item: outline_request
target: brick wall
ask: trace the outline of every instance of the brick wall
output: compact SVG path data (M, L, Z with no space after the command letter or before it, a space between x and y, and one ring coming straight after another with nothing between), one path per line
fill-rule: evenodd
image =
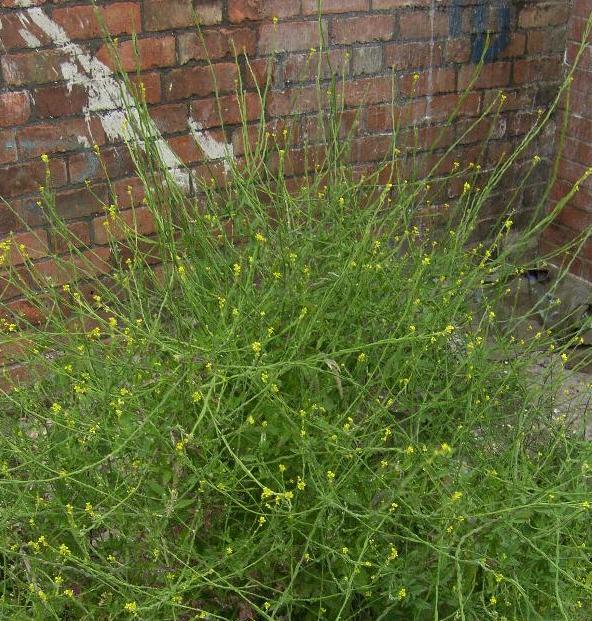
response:
M137 32L141 73L132 80L143 85L154 123L162 135L171 164L183 159L198 175L224 180L226 170L217 157L230 152L240 159L244 147L233 90L240 73L247 88L247 114L254 123L260 111L254 87L263 77L274 49L273 89L265 111L271 120L291 114L301 139L314 137L311 130L316 104L314 77L316 61L311 49L318 45L319 23L330 48L331 67L323 63L324 78L333 71L346 76L345 103L352 112L364 103L353 148L354 165L362 172L389 151L392 69L398 93L397 104L403 125L418 124L423 142L433 135L430 128L443 122L458 100L458 92L467 86L485 45L486 31L493 31L486 65L473 94L463 103L457 123L446 131L441 146L449 145L503 88L509 97L482 158L488 163L507 153L535 119L537 109L550 103L562 74L566 24L570 10L568 0L324 0L324 16L318 20L315 0L97 0L99 16L117 40L125 69L135 68L131 34ZM115 193L123 210L130 204L129 188L137 201L142 194L121 138L121 99L111 73L111 59L101 39L101 28L90 0L0 0L0 193L37 234L21 230L17 218L0 202L0 237L15 232L43 273L56 276L49 254L61 251L37 204L37 188L45 179L41 154L48 154L58 209L78 237L99 248L99 256L109 260L103 225L103 203L113 202ZM220 91L225 126L220 128L211 76L193 19L193 9L199 18ZM479 157L484 131L468 134L456 157L467 162ZM100 146L113 185L107 184L92 145ZM252 75L244 58L235 66L232 47L249 55ZM290 170L296 177L303 172L303 158L294 157ZM191 181L179 171L179 180L191 189ZM150 232L150 219L140 219L145 232ZM589 1L579 0L580 19ZM7 289L2 294L5 302L16 292ZM589 91L590 84L583 79L581 89ZM22 259L17 251L11 259L18 263ZM552 144L541 147L549 154Z
M574 184L592 165L592 36L575 73L571 92L569 117L563 153L559 169L558 180L552 191L552 206L565 195ZM561 212L554 227L546 233L542 242L542 250L549 250L563 245L571 240L587 226L592 225L592 175L580 185L579 190ZM592 13L592 0L574 0L571 16L569 21L565 59L566 64L573 64L585 31L587 21ZM572 271L588 280L592 280L592 241L586 243L581 252L572 264Z

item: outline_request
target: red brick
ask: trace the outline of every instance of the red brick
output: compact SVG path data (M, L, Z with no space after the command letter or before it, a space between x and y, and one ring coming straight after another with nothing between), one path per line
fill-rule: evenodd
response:
M569 13L569 6L564 3L538 3L533 6L526 6L520 11L518 24L522 28L540 28L564 24L567 20Z
M146 29L150 31L156 31L190 27L194 27L196 17L201 25L212 25L222 22L222 1L203 0L193 6L192 0L144 0L144 16Z
M229 5L228 10L229 20L234 23L239 23L250 20L260 20L263 16L263 11L262 0L229 0Z
M146 103L151 104L159 103L162 99L161 86L161 77L159 73L153 72L148 72L139 75L135 74L129 74L129 78L131 83L131 94L137 99L141 100L145 98ZM142 90L139 85L144 85Z
M579 18L576 17L571 19L568 34L568 38L573 41L578 42L582 41L587 30L587 19ZM588 45L592 43L592 33L589 33L587 41Z
M380 10L397 8L418 7L430 7L432 0L372 0L372 8L375 10Z
M458 86L459 90L465 90L470 84L476 71L479 72L472 86L474 88L488 88L503 87L508 85L510 81L511 66L511 62L497 62L483 65L479 68L473 65L463 66L459 72L459 82Z
M119 212L114 222L109 216L103 216L93 219L91 224L93 233L94 242L99 245L105 245L111 240L121 240L135 233L142 235L149 235L155 232L155 223L151 211L146 207L140 207L140 208L124 210ZM108 222L108 226L104 225Z
M203 151L196 142L195 138L191 135L184 135L182 136L176 136L167 139L167 142L173 151L183 163L187 164L205 161L205 157Z
M91 190L84 188L73 189L60 192L56 194L55 204L57 213L66 220L82 218L94 214L102 212L108 200L109 193L107 184L99 183L91 185Z
M455 112L455 117L470 116L478 116L480 109L480 104L481 98L479 93L473 92L465 94L455 94L437 95L430 98L428 110L428 116L433 120L446 120Z
M571 160L587 165L592 165L592 142L586 142L579 140L577 136L573 137L570 137L565 140L564 151L565 156ZM592 203L590 207L592 210Z
M18 131L17 136L21 155L26 158L38 157L42 154L60 153L79 150L94 143L102 144L106 138L100 122L96 119L90 122L90 128L83 119L65 119L48 124L26 126Z
M104 179L107 175L110 179L114 179L124 176L128 176L133 173L135 168L127 147L123 146L105 148L101 149L100 158L92 151L87 151L70 155L68 163L71 184L78 184L82 183L86 180L93 180Z
M386 66L398 70L411 70L417 68L421 68L432 65L435 66L441 64L442 56L442 44L438 43L432 44L425 42L416 42L412 43L397 43L387 44L384 48L384 60Z
M295 88L283 91L272 91L269 95L267 101L267 112L273 117L283 116L302 113L313 112L318 110L318 92L316 87L312 87Z
M233 63L219 63L212 67L204 66L176 69L167 74L164 79L164 95L167 100L175 100L182 99L196 95L203 97L215 92L215 85L212 79L212 68L214 73L218 90L221 94L235 89L235 83L238 78L238 67Z
M474 119L463 121L457 124L458 139L461 144L479 143L482 144L491 140L498 140L505 137L507 126L504 117L494 116L496 117L486 117L479 119L476 125Z
M17 215L12 205L10 206L0 201L0 235L4 235L10 232L18 229L20 222L18 222Z
M355 12L366 11L369 9L369 0L322 0L322 14ZM303 14L306 15L317 14L319 10L319 0L303 0L302 9Z
M317 75L322 79L327 79L335 75L340 77L344 71L348 75L349 57L347 50L341 49L333 49L323 53L319 68L319 61L318 54L290 54L286 60L284 66L284 80L288 83L310 81L316 79Z
M351 143L351 150L350 157L353 162L364 162L380 160L392 152L393 144L393 136L389 134L387 135L378 135L359 138L354 139Z
M161 133L165 134L174 133L186 130L188 126L187 122L189 115L189 105L186 103L181 103L177 104L166 104L150 108L149 112L152 119Z
M294 22L274 24L265 24L260 27L258 42L259 52L263 54L274 52L287 52L305 50L318 46L320 39L320 33L318 20L302 22ZM327 26L326 21L322 20L321 25L326 37Z
M178 37L179 51L179 63L184 64L191 60L218 59L242 54L253 55L256 49L256 39L255 32L248 28L227 29L223 28L214 30L204 30L200 33L194 32L181 33Z
M357 106L363 104L373 104L377 103L390 102L393 97L393 81L391 77L369 78L365 78L352 81L345 84L344 100L347 107Z
M249 61L248 66L245 68L243 78L245 88L250 89L258 87L261 89L265 88L268 84L272 87L276 85L275 73L279 64L277 58L273 57L257 58Z
M45 175L46 167L40 160L17 164L0 169L0 195L6 198L10 198L29 193L36 193L40 185L45 184ZM58 186L62 185L67 181L65 163L61 160L54 159L50 161L50 169L53 185Z
M40 53L35 51L4 55L0 60L3 76L8 85L18 85L51 82L62 79L61 65L72 60L65 52L59 49L50 49Z
M573 136L577 136L579 140L586 142L592 142L592 123L588 120L572 116L570 116L568 124L568 135Z
M554 28L550 30L535 30L528 32L527 39L527 52L532 55L539 54L543 54L562 53L565 48L565 30L561 28Z
M292 17L300 14L300 0L229 0L228 12L229 20L233 23L240 23L246 21L258 20L275 17L280 18Z
M221 117L225 125L233 125L241 123L241 112L244 113L246 121L252 121L258 119L261 113L261 101L258 93L244 93L244 100L241 101L240 106L236 95L230 95L217 98L205 99L193 102L191 107L192 113L192 117L205 128L216 127L221 125Z
M510 58L522 56L524 55L526 48L526 33L516 32L510 35L508 44L500 54L500 58Z
M111 255L109 247L99 247L83 252L81 256L68 256L66 260L62 260L58 261L53 259L36 264L35 269L35 273L45 280L48 285L60 286L72 280L77 277L90 277L111 272L112 268L110 261Z
M514 63L514 84L521 85L521 84L544 81L546 82L561 79L563 68L559 58L541 60L535 59L519 60Z
M115 2L103 7L85 6L71 6L53 9L52 18L67 34L72 39L90 39L103 37L103 27L111 35L131 34L140 32L142 28L141 24L140 3L136 2Z
M11 12L0 16L0 30L2 34L0 41L0 50L5 51L23 48L35 48L47 45L51 43L51 38L30 19L26 11L20 11L18 12Z
M0 8L22 8L23 0L0 0ZM40 6L46 3L48 0L28 0L27 6Z
M26 258L33 260L47 256L48 252L48 243L47 232L41 228L34 231L20 233L13 236L8 261L12 265L19 265L24 263ZM24 246L24 251L21 251L20 246Z
M458 39L449 39L446 43L446 52L445 57L448 62L459 63L468 63L471 57L471 41L467 38L460 38Z
M127 72L173 66L176 61L175 39L172 35L164 37L151 37L138 39L134 42L130 40L123 42L119 42L115 49L110 48L107 44L103 44L96 53L96 58L112 69L121 68Z
M535 93L525 88L510 90L504 90L505 100L501 108L504 112L516 110L520 110L524 108L531 109L535 98ZM489 109L496 110L500 102L500 90L497 89L483 91L483 110Z
M68 223L66 227L67 233L65 237L52 228L50 232L52 247L57 254L63 254L73 247L80 248L91 246L91 241L89 224L86 220L83 221Z
M416 80L414 75L410 74L400 77L400 88L402 93L408 96L412 95L419 96L456 91L456 70L447 68L437 68L432 70L424 70L418 74L420 76Z
M556 222L561 225L569 228L577 233L588 227L592 226L592 212L588 210L584 210L578 209L572 206L567 206L562 209L557 218Z
M402 40L429 39L448 36L449 30L449 22L448 15L439 11L432 15L427 11L416 11L409 13L405 13L400 16L400 36Z
M81 85L74 84L71 87L62 84L56 85L45 86L34 89L31 93L34 111L37 117L43 119L55 117L68 116L81 114L88 104L88 94L86 89Z
M119 207L123 209L130 208L135 205L139 205L142 201L145 195L145 188L143 183L138 177L130 177L113 182L113 193L117 200Z
M10 302L2 309L2 315L5 317L11 317L19 321L18 323L24 322L25 326L21 325L20 328L25 328L31 325L39 325L42 321L44 316L43 312L39 307L36 300L35 304L23 299Z
M17 161L16 137L14 129L7 129L5 130L0 130L0 165L15 162Z
M395 22L394 17L382 15L369 15L357 17L339 19L333 22L332 29L332 39L335 44L344 44L361 43L373 41L384 41L392 39L395 31Z
M426 111L426 99L419 99L403 105L389 105L373 106L368 108L366 126L369 132L385 133L393 131L393 120L394 122L394 127L404 127L415 123L425 117Z
M29 119L30 113L30 105L28 93L22 90L17 92L10 92L0 93L0 127L5 127L19 125L24 123Z

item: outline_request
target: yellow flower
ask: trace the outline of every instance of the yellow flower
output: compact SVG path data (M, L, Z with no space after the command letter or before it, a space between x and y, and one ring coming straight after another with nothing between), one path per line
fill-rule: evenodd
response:
M278 467L280 472L283 473L286 471L286 466L283 464L279 464L279 466Z
M341 549L342 554L347 555L349 554L349 548L345 546Z
M233 266L233 270L235 277L239 277L241 273L242 269L241 265L239 263L235 263Z
M405 588L403 587L401 587L398 592L398 598L400 601L406 598L407 596L407 592Z
M260 526L264 525L266 522L266 518L264 516L260 516L258 520Z
M45 153L41 155L41 159L46 165L49 162L49 158L47 154L46 155Z
M306 486L306 482L299 476L297 478L297 487L300 491L304 490Z
M393 545L391 544L389 553L388 558L389 561L392 561L398 558L399 554L397 548Z
M256 241L263 244L267 242L267 239L262 233L258 232L255 236Z
M124 611L129 613L134 614L137 612L138 608L137 603L134 601L130 601L132 602L127 602L124 606Z
M74 596L74 592L70 587L69 589L65 589L63 592L64 596L68 597L69 598L73 598Z
M367 359L367 357L365 353L363 352L358 355L357 359L359 363L364 363Z
M193 403L197 404L198 403L203 399L203 395L201 391L197 390L193 393L192 398Z
M451 500L454 502L460 501L463 496L463 493L459 491L455 491L451 496Z
M329 470L328 470L326 474L328 480L331 484L333 482L335 478L335 474L333 471Z
M258 356L261 352L262 350L262 346L261 342L257 341L256 341L251 344L251 348L255 354L256 355Z
M63 556L68 556L72 553L71 552L67 545L62 543L59 547L58 550L59 554Z
M452 448L446 443L442 443L438 449L435 452L441 455L450 455L452 452Z

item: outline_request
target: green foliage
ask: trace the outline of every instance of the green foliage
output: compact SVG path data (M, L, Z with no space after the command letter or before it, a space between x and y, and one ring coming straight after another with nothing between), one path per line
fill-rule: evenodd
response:
M512 263L506 241L512 226L513 205L492 225L488 243L470 245L484 211L515 161L535 139L544 119L510 159L485 176L476 164L456 164L445 174L422 181L402 177L397 153L368 178L355 179L347 163L348 140L339 141L339 110L324 125L331 148L317 171L296 191L284 173L286 154L263 129L257 148L222 190L205 185L199 199L185 199L154 152L133 151L158 232L147 239L129 229L111 247L115 268L111 277L90 276L82 248L72 244L68 260L81 268L70 284L40 293L20 282L27 299L49 315L42 325L27 325L28 357L37 372L36 382L1 393L0 549L2 553L0 607L4 619L146 619L441 620L584 620L590 617L592 586L590 491L592 448L553 415L556 383L535 383L528 371L535 357L555 346L547 333L520 344L511 332L515 321L499 317L500 301L528 264ZM443 190L457 181L465 188L444 224L417 217L436 185ZM106 226L123 231L117 206L111 206ZM538 220L523 229L523 244L542 230ZM49 188L43 198L50 215L54 201ZM10 340L17 326L4 322ZM565 354L574 340L556 349Z

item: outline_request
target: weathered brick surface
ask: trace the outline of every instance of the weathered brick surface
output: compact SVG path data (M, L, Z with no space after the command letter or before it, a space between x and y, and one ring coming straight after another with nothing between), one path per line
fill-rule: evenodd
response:
M570 99L570 114L558 171L558 179L553 188L550 207L555 207L577 182L579 190L564 208L552 229L547 231L541 241L541 251L553 250L569 242L586 227L592 223L592 35L574 73ZM574 0L567 30L567 45L565 59L567 63L573 63L583 38L586 22L592 13L592 0ZM533 8L524 18L538 25L547 15L553 22L560 23L568 7L561 4L544 3L539 7ZM573 272L592 281L592 242L588 241L571 266ZM523 72L531 81L535 81L534 67L539 75L547 76L561 70L555 66L543 67L535 60L530 60L531 67L525 66ZM528 37L534 49L552 50L560 47L556 38L534 37L534 30ZM574 258L568 254L567 260Z
M108 239L121 237L124 231L105 227L105 206L117 200L125 222L132 223L131 205L139 206L144 194L127 150L110 124L110 102L98 82L90 89L88 72L108 78L114 64L109 47L102 39L103 26L116 38L115 45L136 93L144 97L153 120L174 154L186 161L197 176L226 183L226 172L220 162L210 163L190 132L189 118L216 143L230 143L239 159L255 138L261 106L257 93L270 71L272 82L264 111L280 145L286 128L296 146L286 158L286 170L295 177L288 183L297 188L307 167L324 155L317 123L318 94L315 82L319 70L322 99L330 79L343 77L344 131L355 129L351 158L355 175L365 174L390 150L393 119L400 130L400 148L416 154L416 169L428 171L437 160L424 151L438 134L443 148L459 140L458 151L441 165L449 170L455 158L468 162L482 154L485 164L511 149L536 119L536 108L549 105L565 72L564 52L571 61L592 5L589 0L527 0L437 0L323 0L323 14L319 20L317 0L102 0L94 6L92 0L0 0L0 196L6 198L43 243L22 236L41 272L62 283L68 276L47 253L49 249L62 253L67 247L48 227L44 213L37 204L39 185L45 183L46 166L39 157L47 153L59 213L67 219L72 235L101 248L93 264L98 272L108 271ZM559 185L553 200L591 164L592 150L592 56L588 53L574 77L573 111ZM586 182L560 219L554 240L568 236L589 220L591 183ZM466 131L475 118L495 101L501 88L508 95L497 122ZM12 231L25 236L22 222L0 203L0 238ZM135 209L139 230L150 235L153 226L146 210ZM480 57L486 61L469 97L459 95L471 82ZM28 10L38 6L54 28L50 33ZM235 91L240 79L247 91L240 106ZM314 158L305 158L303 142L315 144ZM459 119L448 127L444 123L453 109L458 109ZM540 145L542 155L551 155L551 139ZM249 126L245 134L240 126L241 108ZM325 53L319 58L320 23ZM463 190L461 186L447 189L451 198ZM538 190L533 185L524 196L535 197ZM488 135L492 142L486 150L480 143ZM93 148L94 143L101 146L100 160ZM491 48L484 48L488 30ZM84 186L90 182L94 196Z

